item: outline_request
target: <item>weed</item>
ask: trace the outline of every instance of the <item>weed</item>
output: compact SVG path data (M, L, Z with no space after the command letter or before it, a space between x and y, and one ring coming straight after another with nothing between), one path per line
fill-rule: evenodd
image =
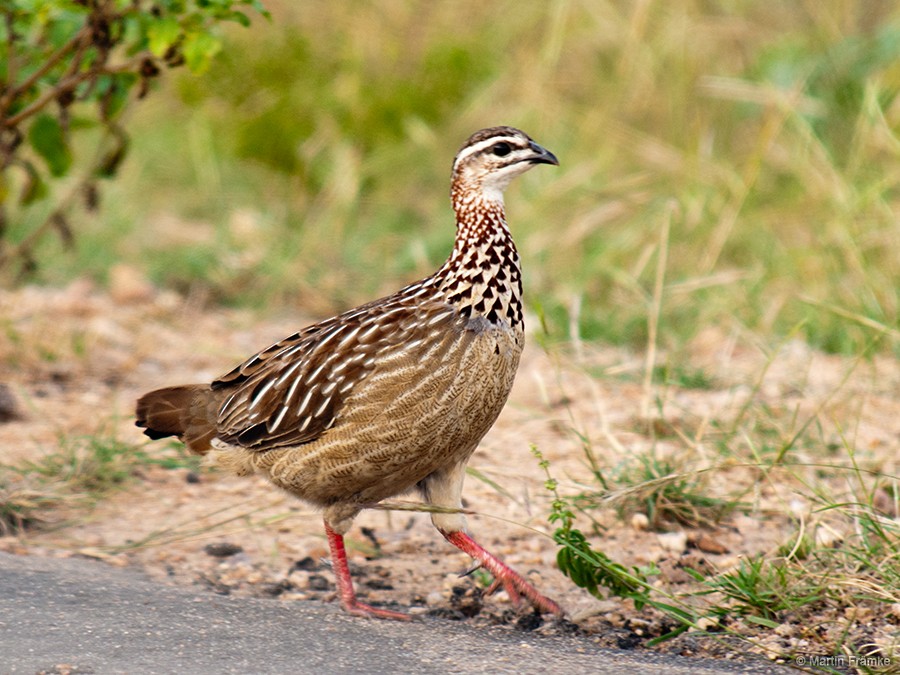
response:
M653 381L660 384L675 386L686 389L694 389L709 390L714 387L714 381L701 369L687 367L683 364L667 364L653 367Z
M590 456L591 472L603 476L602 490L585 490L563 497L548 472L546 487L553 501L549 521L557 525L558 567L576 583L598 597L605 593L632 598L636 607L658 611L677 623L676 631L656 637L656 643L689 630L699 634L701 627L749 641L755 651L772 649L782 635L799 636L816 646L814 652L894 655L897 635L891 635L889 620L875 620L900 601L900 530L895 517L897 477L888 473L843 435L826 443L826 406L819 402L810 413L783 409L756 392L748 402L737 402L737 421L713 419L706 442L718 449L714 464L698 467L687 458L701 448L704 440L681 433L668 436L664 456L651 427L644 430L654 443L649 451L639 452L601 474L594 449L585 445L586 433L577 433L575 440ZM576 526L576 516L612 506L620 520L637 511L647 514L655 528L672 522L691 529L713 525L735 511L752 512L772 530L768 542L793 523L794 532L773 546L773 553L753 553L717 570L715 557L702 566L674 563L689 579L666 584L667 576L649 568L628 567L595 550ZM724 483L744 495L755 495L755 503L715 496L711 487ZM774 651L783 655L793 653L798 637L782 640ZM825 401L834 400L849 380L846 374L835 389L822 396ZM758 506L762 495L769 495L765 511ZM811 631L810 625L834 626ZM536 453L545 472L548 464ZM617 448L618 456L629 451Z
M122 442L113 437L92 436L77 438L61 438L58 452L49 454L36 461L27 461L23 467L25 472L36 475L46 482L57 481L66 484L69 492L95 499L122 485L132 477L140 461L133 446Z
M647 515L652 529L662 529L668 524L674 523L688 527L707 527L715 525L732 512L747 507L738 501L709 495L709 472L697 472L676 464L676 459L661 459L654 450L628 458L615 472L612 480L620 488L604 495L584 493L576 499L586 509L603 501L611 501L622 519L638 511Z
M125 486L140 475L142 467L154 465L169 469L199 470L199 458L187 455L180 444L172 444L169 454L149 456L140 449L113 436L99 435L78 437L60 437L57 451L44 455L40 459L26 461L14 466L0 466L0 533L10 533L49 522L52 511L63 506L79 507L92 504Z
M25 486L22 481L16 481L4 476L0 480L0 535L6 535L21 531L27 528L38 526L48 521L46 515L49 510L59 505L61 499L59 495L48 489L32 488Z
M638 611L650 601L651 578L659 573L653 565L643 568L634 568L630 571L622 565L614 562L604 553L592 549L583 533L574 526L575 515L567 501L561 498L557 490L557 482L550 474L548 462L536 446L532 446L532 451L546 475L545 487L554 497L548 521L556 526L553 537L559 548L557 555L557 564L560 570L578 586L585 589L596 597L602 597L601 587L616 596L633 600Z
M727 600L726 604L713 606L713 613L728 615L736 612L769 627L777 627L778 623L771 625L778 612L797 609L820 601L825 593L820 585L808 582L807 577L792 570L789 564L768 560L761 556L741 560L738 568L704 581L707 587L722 594ZM767 622L758 621L759 617Z

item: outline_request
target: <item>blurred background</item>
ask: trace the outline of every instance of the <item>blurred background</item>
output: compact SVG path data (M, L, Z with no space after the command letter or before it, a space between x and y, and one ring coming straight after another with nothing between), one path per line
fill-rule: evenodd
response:
M874 345L900 354L898 307L900 274L900 8L891 0L796 0L789 2L674 0L551 0L546 2L389 0L352 2L265 0L272 20L255 17L251 26L228 28L222 52L203 76L173 70L128 116L133 146L117 180L104 187L103 209L79 221L74 253L48 239L37 281L58 284L86 274L105 284L110 267L124 261L159 285L219 303L328 315L433 272L451 249L454 229L448 198L450 161L468 135L481 127L502 124L519 126L560 157L560 168L530 173L511 188L507 200L510 221L524 259L527 301L552 341L582 338L642 347L647 341L648 314L659 314L660 345L676 351L692 344L705 327L726 335L795 336L829 352L857 353Z

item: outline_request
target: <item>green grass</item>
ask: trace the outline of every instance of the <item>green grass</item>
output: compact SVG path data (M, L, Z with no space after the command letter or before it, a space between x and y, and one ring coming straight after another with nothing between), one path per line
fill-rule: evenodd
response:
M126 487L140 476L145 468L157 466L167 469L182 469L199 470L199 458L187 455L181 444L171 444L168 452L148 455L142 449L106 434L99 433L91 436L61 437L54 450L33 461L29 460L13 465L0 465L0 533L11 533L46 524L52 520L52 511L66 507L80 509L92 506L115 491Z
M720 593L723 600L712 608L714 614L725 616L737 614L765 627L776 628L779 624L774 621L780 613L798 610L820 602L825 594L825 589L813 575L799 575L787 565L760 556L740 561L736 569L705 580L710 593Z
M632 514L640 512L646 515L651 529L661 529L674 523L689 527L712 526L717 524L726 516L743 507L738 498L727 499L711 496L707 472L694 470L681 458L662 459L652 452L631 455L611 471L613 484L621 489L612 494L615 507L623 519ZM579 496L577 501L585 508L598 502L598 496L587 493Z
M594 447L587 432L572 429L573 441L582 447L590 483L584 473L575 478L580 489L563 493L540 452L535 451L548 477L546 487L554 503L549 518L559 550L557 565L573 582L600 598L615 596L631 600L645 619L662 615L663 632L644 636L650 646L685 634L717 640L724 635L746 640L751 650L786 660L799 654L872 655L897 660L897 632L888 616L900 602L900 530L896 516L900 478L892 469L891 448L859 446L847 435L834 436L833 429L859 424L826 406L841 390L832 391L811 411L771 402L761 391L768 368L763 369L746 402L727 415L715 414L703 426L682 418L672 404L653 411L653 421L631 432L642 437L625 448ZM754 537L764 551L731 550L740 557L700 554L706 563L695 565L691 554L667 553L658 564L628 566L635 553L619 549L605 551L603 532L627 526L665 532L710 533L714 540L733 529L746 537L735 514L766 524ZM688 582L667 579L660 569L667 558L691 578ZM635 525L635 513L645 516L644 525ZM889 666L865 672L889 672ZM671 384L650 385L667 391ZM636 538L638 551L647 544Z
M76 216L76 252L66 254L48 242L38 279L56 283L83 273L103 279L110 264L124 260L142 269L156 282L186 292L202 288L212 300L256 306L300 305L324 314L370 298L433 270L449 251L453 229L446 196L449 160L468 132L501 122L522 126L559 155L562 167L528 175L511 192L508 210L524 255L528 298L542 307L554 340L576 337L643 346L661 244L667 252L659 328L661 347L680 348L707 325L777 337L795 331L813 346L841 353L857 353L876 335L885 334L881 348L898 352L900 253L895 237L900 187L898 163L900 14L890 3L786 3L774 8L748 0L707 6L689 0L661 3L550 2L518 7L469 1L445 6L399 0L352 8L319 0L299 5L270 1L275 19L230 33L226 50L203 79L181 75L141 104L129 122L134 142L120 180L107 186L101 214ZM671 234L661 243L661 224L672 207ZM23 214L14 222L25 231L38 214Z

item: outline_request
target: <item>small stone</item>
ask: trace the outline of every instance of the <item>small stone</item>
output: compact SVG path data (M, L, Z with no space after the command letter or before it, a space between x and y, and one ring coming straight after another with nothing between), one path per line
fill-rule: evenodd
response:
M320 565L312 556L307 556L299 560L294 562L291 568L291 571L305 571L310 572L318 570Z
M740 564L742 557L737 555L731 555L718 560L716 565L718 572L725 572L737 568Z
M281 600L286 601L299 601L308 599L308 594L301 592L285 592L278 596Z
M575 623L581 622L591 617L610 614L621 608L621 603L614 600L592 600L589 605L573 613L570 619Z
M714 554L725 554L729 552L728 548L718 540L707 533L700 533L695 536L689 538L690 544L697 549L704 552Z
M327 578L322 575L316 574L309 575L308 584L309 590L322 591L330 590L331 585Z
M543 619L538 611L532 613L520 616L516 622L516 628L520 630L528 632L533 631L540 627L543 623Z
M0 382L0 423L4 423L14 421L23 417L21 410L13 393L9 386Z
M821 525L816 529L815 536L816 545L821 548L836 548L844 538L842 534L829 527L824 525Z
M711 617L701 617L697 622L697 626L700 630L705 631L711 631L719 629L719 624L717 620Z
M244 550L241 546L227 542L219 542L206 545L204 548L205 553L213 557L222 558L226 558L240 553Z
M782 623L774 629L776 634L783 637L789 637L795 634L797 630L795 626L786 623Z
M650 521L646 514L639 512L632 515L631 520L631 527L636 530L641 531L645 531L649 529Z
M687 535L684 531L658 534L657 537L660 544L665 550L680 555L687 549Z
M799 518L804 517L808 514L808 507L806 502L798 498L794 498L790 500L789 505L790 512L795 516Z

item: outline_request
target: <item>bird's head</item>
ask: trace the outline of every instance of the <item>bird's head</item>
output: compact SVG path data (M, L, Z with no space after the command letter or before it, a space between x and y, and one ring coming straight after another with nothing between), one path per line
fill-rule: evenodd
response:
M472 135L457 153L453 166L453 189L466 191L475 190L482 191L487 199L501 199L501 195L512 179L538 164L559 165L558 161L554 154L534 142L527 134L513 127L502 126L484 129Z

